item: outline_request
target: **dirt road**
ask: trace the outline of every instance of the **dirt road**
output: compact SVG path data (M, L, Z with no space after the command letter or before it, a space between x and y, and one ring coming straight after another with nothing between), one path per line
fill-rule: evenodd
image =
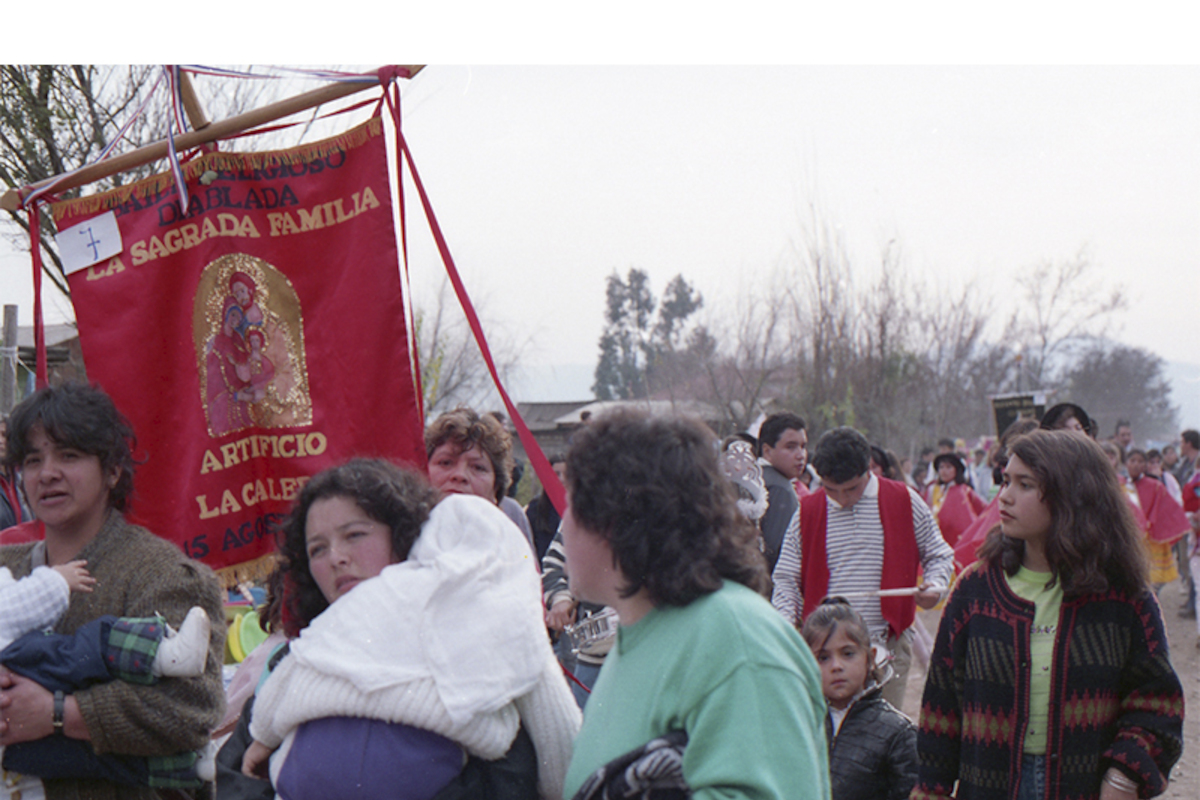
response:
M1181 618L1178 613L1185 596L1180 581L1164 586L1160 597L1167 626L1172 661L1183 685L1185 696L1184 752L1180 761L1173 771L1169 788L1161 797L1165 800L1197 800L1200 796L1200 650L1195 620ZM915 658L903 709L915 721L919 713L921 688L924 684L925 671ZM931 635L935 635L940 615L938 611L920 612L921 621Z

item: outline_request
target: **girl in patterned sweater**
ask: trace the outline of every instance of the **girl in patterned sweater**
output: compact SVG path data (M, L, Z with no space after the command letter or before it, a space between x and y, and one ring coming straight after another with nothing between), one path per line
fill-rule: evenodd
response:
M1038 430L1011 442L1000 499L1000 525L989 534L975 563L961 576L943 612L925 689L918 731L919 777L911 797L1009 800L1073 798L1129 800L1162 794L1181 751L1183 700L1181 685L1171 665L1160 608L1150 587L1140 532L1114 472L1097 443L1075 432Z

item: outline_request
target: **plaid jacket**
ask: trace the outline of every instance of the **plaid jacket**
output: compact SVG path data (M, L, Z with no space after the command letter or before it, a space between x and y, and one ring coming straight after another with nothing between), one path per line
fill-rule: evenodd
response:
M1183 692L1169 659L1165 627L1156 598L1148 590L1135 597L1113 592L1063 600L1053 655L1047 750L1047 800L1081 800L1098 797L1104 771L1114 765L1139 783L1141 798L1161 794L1182 747ZM1015 797L1019 783L1023 741L1028 717L1030 638L1035 606L1012 593L1000 568L978 562L963 573L944 610L931 661L919 720L919 780L910 797L916 800L954 796L960 800L998 800Z

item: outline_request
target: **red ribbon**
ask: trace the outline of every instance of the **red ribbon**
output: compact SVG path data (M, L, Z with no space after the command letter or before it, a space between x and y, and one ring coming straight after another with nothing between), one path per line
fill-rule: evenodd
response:
M459 300L492 378L528 456L531 464L552 504L561 515L566 511L566 496L562 485L546 457L503 386L478 318L456 268L413 160L409 147L398 127L396 132L398 144L408 164L426 216L452 285Z
M34 300L33 312L34 316L34 336L36 356L36 388L41 389L48 385L43 315L41 298L43 265L41 256L39 203L35 200L28 208L31 242Z

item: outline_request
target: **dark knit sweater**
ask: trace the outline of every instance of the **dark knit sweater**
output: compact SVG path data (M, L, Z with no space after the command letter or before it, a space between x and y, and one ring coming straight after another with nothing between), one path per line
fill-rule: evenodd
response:
M912 722L882 697L880 686L873 686L849 707L835 737L830 716L826 713L826 734L829 739L832 800L901 800L908 797L917 775L916 732Z
M125 521L121 515L113 511L96 538L78 554L97 581L94 593L72 593L68 611L55 627L56 633L71 634L84 623L104 614L143 617L161 613L170 625L179 626L191 605L201 605L214 622L205 676L198 678L168 678L148 687L117 680L74 693L95 751L140 756L164 756L194 750L205 744L223 712L224 696L220 672L223 657L225 633L219 584L209 568L185 557L179 547ZM144 787L122 786L101 781L46 780L45 784L47 800L99 800L158 797L154 790ZM7 566L18 579L31 573L31 553L36 543L0 548L0 566Z
M1184 693L1169 660L1165 627L1156 598L1147 590L1134 597L1112 591L1063 600L1057 629L1051 671L1046 768L1047 800L1081 800L1098 797L1104 772L1113 765L1138 782L1140 798L1163 793L1170 770L1181 754ZM1035 606L1012 593L1000 567L977 562L962 575L943 612L927 679L919 723L919 780L911 796L915 800L954 796L962 800L1014 798L1019 785L1022 748L1028 718L1030 638Z

